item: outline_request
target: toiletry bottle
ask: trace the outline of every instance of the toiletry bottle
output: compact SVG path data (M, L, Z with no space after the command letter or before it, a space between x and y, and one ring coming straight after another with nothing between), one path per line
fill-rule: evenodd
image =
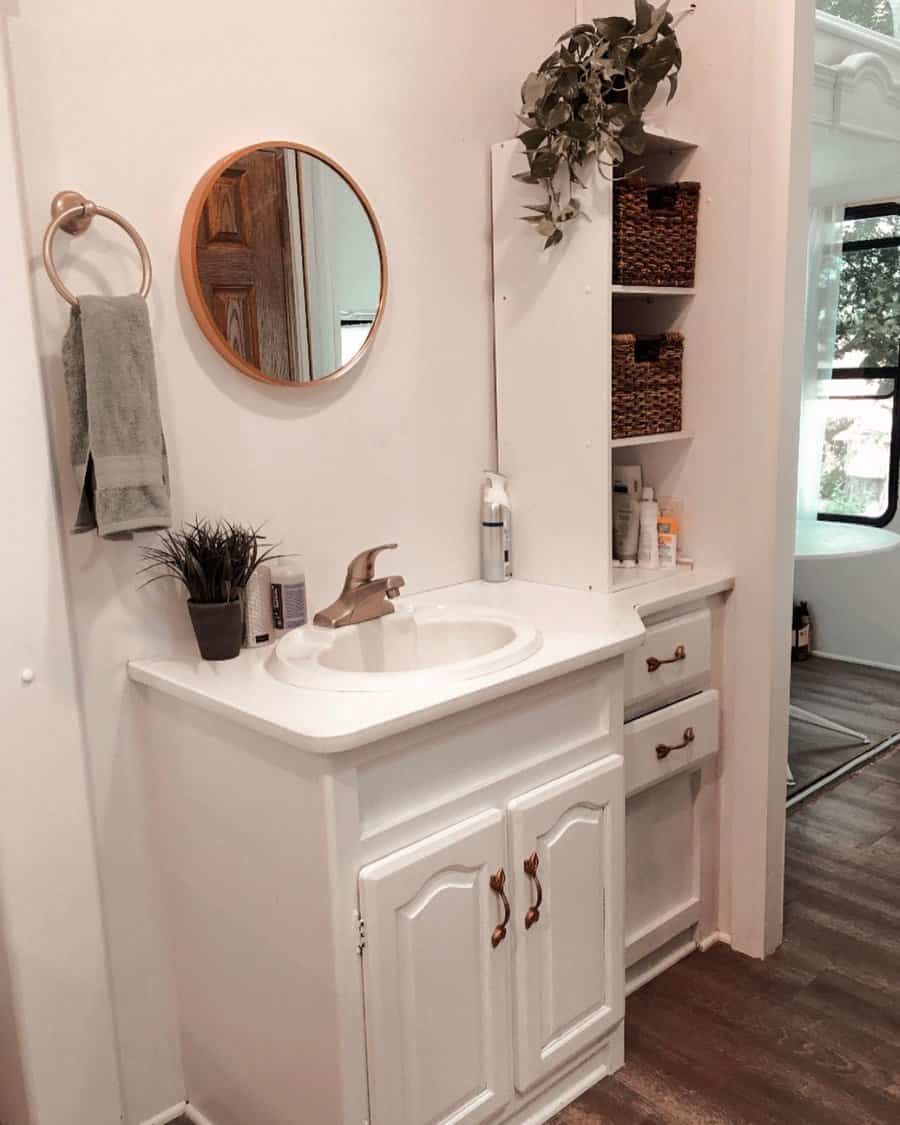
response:
M674 569L677 565L678 521L673 511L662 509L658 518L658 540L659 564L660 568Z
M614 465L613 528L613 548L614 562L626 567L637 566L639 538L640 502L642 494L642 467L638 465Z
M275 629L272 610L271 577L270 567L266 564L261 564L254 572L246 586L243 599L244 605L244 647L255 647L271 642L275 637Z
M506 486L506 478L499 473L487 471L483 490L481 512L481 577L486 582L503 582L512 577L511 551L511 511Z
M653 487L643 487L642 498L640 505L640 527L638 563L640 567L655 569L659 567L659 548L658 531L659 507L654 497Z
M793 610L792 635L792 662L802 662L808 660L812 654L812 632L811 617L807 602L794 603Z
M613 553L615 559L624 565L636 566L638 553L640 505L629 493L628 488L624 483L617 482L614 487L613 504Z
M277 560L270 565L271 581L272 608L275 631L279 633L304 626L308 619L305 572L300 559L290 557Z

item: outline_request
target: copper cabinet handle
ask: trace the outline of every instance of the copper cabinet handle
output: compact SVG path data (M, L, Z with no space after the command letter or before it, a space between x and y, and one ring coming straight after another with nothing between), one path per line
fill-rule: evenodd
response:
M653 673L657 671L663 666L684 661L688 657L685 645L678 645L672 657L668 659L661 660L655 657L648 657L646 661L648 672Z
M492 948L496 948L507 936L507 928L511 914L510 902L505 893L505 885L506 877L504 869L501 867L498 872L490 877L490 889L499 896L504 908L504 920L494 928L491 939Z
M535 852L525 860L523 865L525 874L533 881L537 894L536 902L527 911L524 922L526 930L530 929L540 918L540 909L543 897L542 887L537 875L539 860L538 854Z
M673 746L662 744L656 746L656 752L657 758L661 761L665 759L673 752L687 747L695 741L696 735L693 727L688 727L684 732L683 741L677 745Z

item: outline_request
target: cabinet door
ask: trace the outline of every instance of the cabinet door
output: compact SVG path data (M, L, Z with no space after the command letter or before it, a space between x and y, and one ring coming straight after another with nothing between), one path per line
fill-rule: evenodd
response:
M624 768L621 756L612 755L513 800L509 806L510 854L515 950L515 1068L517 1089L524 1092L611 1032L624 1015ZM537 919L525 917L529 907L537 904L539 880L543 896ZM534 854L538 860L536 871L529 861Z
M371 1118L374 1125L475 1125L496 1115L511 1097L509 973L510 932L494 946L495 929L504 919L503 899L491 886L491 879L505 864L504 818L500 810L490 810L364 868L359 875L361 908L365 920L364 981Z

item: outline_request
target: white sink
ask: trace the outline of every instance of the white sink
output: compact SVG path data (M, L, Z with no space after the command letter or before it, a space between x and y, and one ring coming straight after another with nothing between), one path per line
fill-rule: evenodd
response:
M461 605L445 606L435 602L398 601L395 613L371 622L334 629L309 626L290 632L277 644L267 667L277 679L301 687L331 691L379 692L404 689L420 684L469 679L501 671L522 661L540 649L543 642L539 629L517 617L482 607Z

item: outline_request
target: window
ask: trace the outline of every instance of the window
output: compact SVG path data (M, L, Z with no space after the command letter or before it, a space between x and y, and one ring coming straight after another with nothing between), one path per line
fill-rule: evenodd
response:
M837 16L862 27L893 37L898 29L900 6L896 0L816 0L816 6L820 11Z
M825 406L825 434L820 491L820 519L885 526L897 515L900 471L900 205L893 203L849 208L845 216L835 352L832 379L820 385Z

